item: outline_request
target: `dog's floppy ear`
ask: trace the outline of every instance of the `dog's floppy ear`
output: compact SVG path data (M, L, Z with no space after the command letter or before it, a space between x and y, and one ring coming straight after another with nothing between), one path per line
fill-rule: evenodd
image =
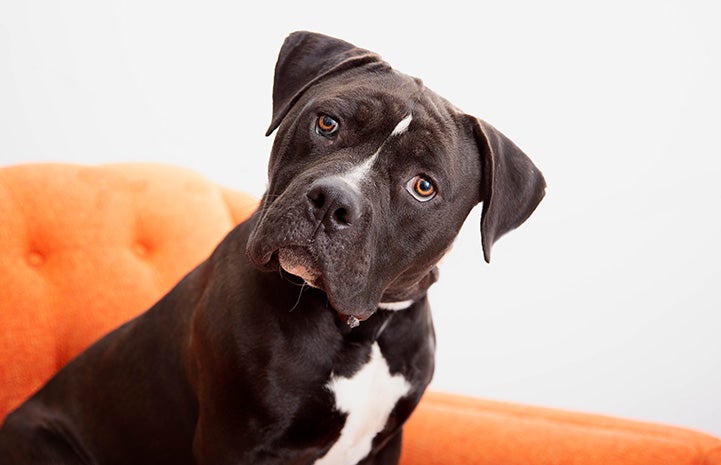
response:
M546 184L543 175L528 157L510 140L498 130L486 122L472 116L470 117L473 133L481 157L481 201L483 201L481 225L482 246L486 262L490 262L491 247L502 235L519 226L531 215L544 196Z
M357 47L347 42L317 33L302 31L291 33L286 39L280 51L275 70L273 93L273 112L272 121L266 135L270 135L278 126L293 105L307 89L317 82L331 75L350 69L370 64L382 64L387 66L377 54Z

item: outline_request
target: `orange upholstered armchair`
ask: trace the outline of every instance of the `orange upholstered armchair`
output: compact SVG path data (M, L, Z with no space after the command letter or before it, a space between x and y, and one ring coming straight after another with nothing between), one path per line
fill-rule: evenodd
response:
M149 307L192 267L204 259L229 229L249 215L258 202L245 194L220 187L187 170L165 165L135 164L92 166L43 164L0 167L0 421L71 358L104 333ZM494 402L448 394L428 393L407 424L402 460L403 465L458 464L612 464L616 465L721 464L721 440L703 434L669 426L647 424L606 417Z

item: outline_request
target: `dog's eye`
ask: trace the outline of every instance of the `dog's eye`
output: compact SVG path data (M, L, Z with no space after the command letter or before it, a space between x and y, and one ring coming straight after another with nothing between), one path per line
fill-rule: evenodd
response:
M333 137L337 132L339 128L339 123L335 119L328 115L322 114L317 118L316 125L315 129L318 134L324 137Z
M436 194L436 189L432 181L426 177L421 175L417 175L410 179L405 186L406 190L417 200L423 202L428 201L434 198Z

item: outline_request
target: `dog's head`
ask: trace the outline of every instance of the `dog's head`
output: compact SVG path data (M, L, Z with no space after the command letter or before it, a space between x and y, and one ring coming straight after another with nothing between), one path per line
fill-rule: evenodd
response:
M332 306L343 316L364 320L378 308L400 308L421 296L435 279L437 262L446 254L471 208L483 201L481 225L483 251L487 262L495 239L526 221L544 195L545 183L540 172L522 151L491 125L465 114L427 88L419 80L397 72L375 54L337 39L305 31L291 34L282 46L276 67L273 94L273 116L268 135L278 128L269 163L269 184L258 213L258 220L248 242L248 255L254 264L271 269L279 267L325 292Z

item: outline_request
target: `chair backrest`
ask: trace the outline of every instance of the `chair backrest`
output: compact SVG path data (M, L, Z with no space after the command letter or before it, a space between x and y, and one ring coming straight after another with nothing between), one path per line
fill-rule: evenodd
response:
M29 164L0 168L0 421L68 361L103 334L148 308L192 268L206 258L215 246L233 226L248 217L257 206L257 200L246 194L221 187L186 169L160 164L124 164L93 166L58 164Z

